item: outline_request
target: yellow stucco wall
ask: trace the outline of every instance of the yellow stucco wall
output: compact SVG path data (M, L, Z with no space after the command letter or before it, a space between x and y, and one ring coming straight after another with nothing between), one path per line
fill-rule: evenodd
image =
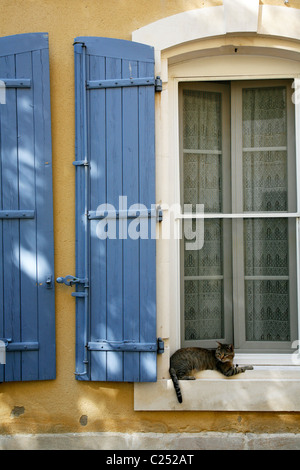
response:
M74 377L75 363L75 302L66 286L60 286L56 288L57 379L49 382L0 384L0 433L79 432L85 431L154 432L189 432L212 431L261 432L298 432L300 423L300 414L293 413L183 412L134 412L133 407L133 384L77 382ZM112 0L108 1L100 0L0 0L0 36L31 32L49 32L51 94L55 243L55 277L75 272L75 228L74 209L75 193L74 148L74 80L73 39L77 36L104 36L130 40L131 32L158 19L191 9L221 5L223 0ZM268 0L260 3L283 6L283 0ZM290 0L289 8L300 8L300 0Z

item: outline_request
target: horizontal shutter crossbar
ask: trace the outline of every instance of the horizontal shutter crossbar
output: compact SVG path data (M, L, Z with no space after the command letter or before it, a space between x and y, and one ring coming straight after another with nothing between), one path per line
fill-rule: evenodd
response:
M7 352L22 351L35 351L39 350L39 343L37 342L16 342L14 343L8 343L6 350Z
M162 212L159 207L154 209L128 210L120 210L112 211L114 210L104 211L88 211L88 219L92 220L96 220L106 218L126 219L145 218L149 218L154 217L159 219L159 222L162 218Z
M141 86L148 86L156 84L156 79L153 77L146 77L142 78L123 79L107 80L91 80L86 82L86 88L89 89L116 88L126 87Z
M31 86L31 79L16 79L0 78L0 86L2 81L4 83L6 88L30 88Z
M39 350L39 342L14 342L13 343L11 339L1 338L0 337L0 341L2 341L5 345L6 352L14 352L31 351L35 351Z
M35 211L33 210L0 210L0 219L22 219L26 218L29 219L33 219L35 216Z
M88 342L88 350L93 351L109 351L132 352L157 352L159 349L159 344L161 344L157 342L149 343L144 343L132 341L112 341L103 340L99 341Z

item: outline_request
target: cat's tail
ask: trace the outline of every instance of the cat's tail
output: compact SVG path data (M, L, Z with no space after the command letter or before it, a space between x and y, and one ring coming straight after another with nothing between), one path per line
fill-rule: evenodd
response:
M169 372L174 385L175 390L177 397L179 403L182 403L182 396L180 388L178 379L176 373L175 369L171 367L170 366Z

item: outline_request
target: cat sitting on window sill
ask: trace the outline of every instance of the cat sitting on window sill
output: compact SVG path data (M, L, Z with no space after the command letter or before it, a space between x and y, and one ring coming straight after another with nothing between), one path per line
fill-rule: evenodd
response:
M173 382L178 402L182 404L182 396L179 383L179 380L196 380L195 373L206 370L211 370L218 371L226 377L231 377L237 374L243 373L247 370L253 370L253 366L244 366L240 367L233 364L234 354L234 346L231 344L224 344L217 342L218 346L216 349L208 349L193 347L179 349L171 356L169 373Z

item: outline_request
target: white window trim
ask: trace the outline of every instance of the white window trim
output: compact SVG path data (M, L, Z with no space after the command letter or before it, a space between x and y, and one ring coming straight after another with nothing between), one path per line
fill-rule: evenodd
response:
M251 13L247 8L248 2L244 0L234 0L240 14L233 18L228 15L232 12L233 0L226 0L223 6L206 8L182 13L156 22L133 33L133 41L155 45L156 72L163 79L163 91L156 98L157 203L164 207L171 207L180 203L179 172L178 105L178 85L179 81L206 80L220 80L280 78L294 78L297 84L300 80L300 45L294 41L300 41L300 33L294 25L299 24L294 15L300 18L300 10L258 5L258 1L253 2ZM172 410L300 411L299 387L300 383L300 361L295 362L295 354L245 354L237 356L235 362L249 364L255 362L255 370L227 379L212 371L201 372L197 381L181 381L184 402L179 405L168 372L170 355L180 347L180 242L176 237L170 240L159 239L157 243L157 287L158 335L165 340L165 353L158 356L158 382L151 384L134 384L134 406L136 410ZM296 105L296 145L298 182L300 179L300 105ZM179 234L181 221L179 211L175 215L175 232ZM170 214L164 210L164 220L158 229L161 234ZM251 47L247 42L247 38L238 37L238 33L250 33L251 37ZM299 261L300 224L298 218L297 257ZM226 32L236 33L237 37L232 36L228 39ZM281 17L279 32L275 19ZM250 22L241 21L248 13ZM300 209L300 195L298 190L298 213ZM300 312L300 294L298 298L298 312ZM263 37L252 33L262 33L268 37ZM300 282L298 274L298 292L300 293ZM284 382L288 382L288 393L284 393L287 389ZM276 41L271 39L276 36Z

